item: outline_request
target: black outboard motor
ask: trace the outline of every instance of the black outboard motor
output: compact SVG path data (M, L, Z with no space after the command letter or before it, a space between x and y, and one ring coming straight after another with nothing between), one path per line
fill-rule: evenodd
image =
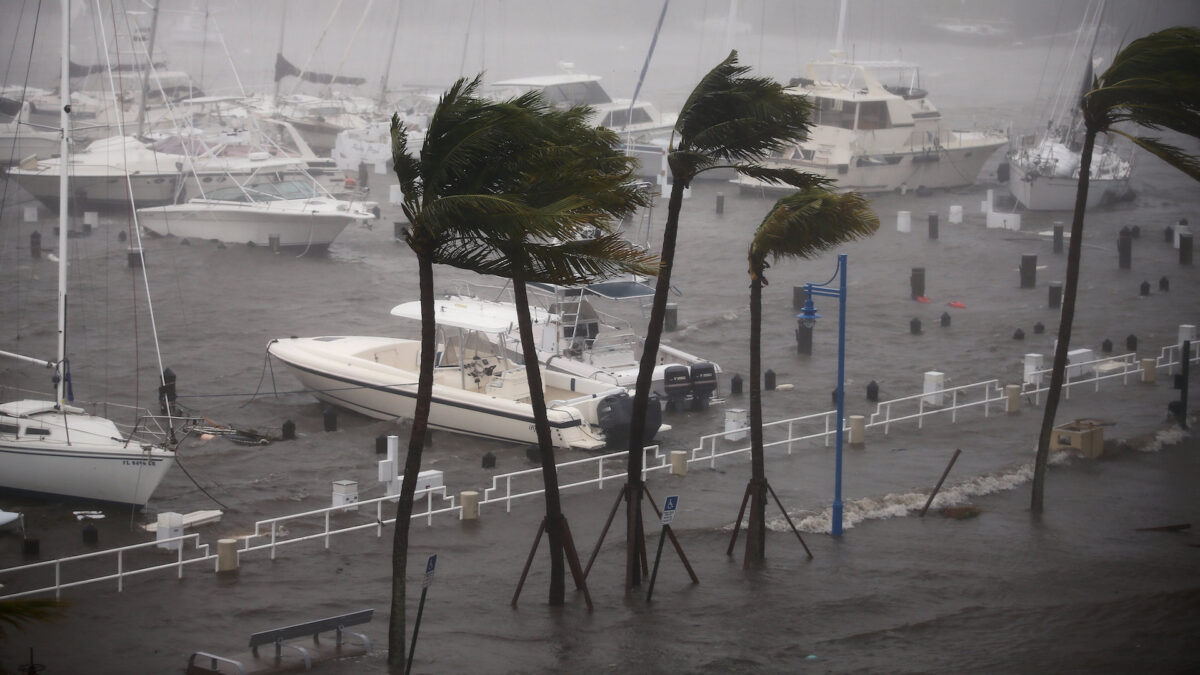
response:
M690 371L692 392L692 409L697 411L706 408L717 388L718 382L715 364L705 362L693 364Z
M687 367L682 365L672 365L664 368L663 386L667 401L666 407L668 411L682 410L685 399L692 390L692 379Z
M662 424L663 415L661 402L657 394L651 393L648 400L648 405L646 413L646 419L643 437L643 445L651 444Z
M610 448L618 448L628 443L630 422L632 413L632 401L628 394L622 391L621 393L608 395L601 400L596 409L598 424L605 434L606 446Z

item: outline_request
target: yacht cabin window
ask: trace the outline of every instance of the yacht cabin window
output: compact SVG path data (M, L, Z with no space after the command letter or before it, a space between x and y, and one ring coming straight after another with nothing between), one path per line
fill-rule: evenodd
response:
M573 82L545 87L544 94L547 100L555 106L566 107L583 104L594 105L610 103L611 99L599 84L593 80L584 82Z
M815 111L815 123L819 125L837 127L847 129L854 129L857 106L856 102L823 97L815 97L814 101Z
M647 111L641 108L634 108L631 116L629 110L619 110L613 111L606 115L600 124L606 127L614 127L618 128L633 125L652 123L653 121Z

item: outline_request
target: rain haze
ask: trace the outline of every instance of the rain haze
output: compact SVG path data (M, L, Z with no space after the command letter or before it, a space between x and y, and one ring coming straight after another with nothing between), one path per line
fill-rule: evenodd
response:
M1103 452L1067 447L1051 454L1044 515L1030 515L1030 478L1046 391L1038 369L1052 362L1066 258L1052 233L1072 219L1070 207L1027 207L1018 195L1018 148L1034 146L1073 110L1089 48L1102 71L1123 44L1168 26L1200 26L1200 3L1189 0L1099 1L848 0L843 23L838 0L678 0L650 1L475 0L401 1L73 0L69 60L93 72L71 79L72 90L111 99L108 68L143 62L153 32L153 62L187 75L191 92L226 106L221 129L242 131L254 114L269 120L274 96L365 100L363 134L467 76L489 83L570 73L596 75L610 98L649 103L670 121L701 77L733 50L753 74L803 86L810 61L904 62L920 68L903 90L927 118L939 115L934 156L872 149L842 164L846 182L891 163L958 166L942 184L891 178L864 189L881 224L875 235L805 259L773 261L763 299L763 365L782 386L762 393L765 421L788 420L767 431L767 475L780 503L768 503L767 563L743 570L743 539L726 555L751 467L744 441L719 437L743 421L749 398L736 390L749 371L747 244L778 195L720 174L695 181L683 203L671 301L678 320L663 344L720 365L720 389L707 404L664 411L647 484L655 500L680 496L672 528L701 582L693 585L672 547L665 547L651 603L643 588L626 597L624 523L605 528L624 480L625 461L607 449L558 449L563 502L581 558L596 553L587 579L594 611L569 582L565 608L546 606L549 566L543 543L515 606L512 598L545 509L527 443L436 430L422 460L447 489L417 503L408 564L408 626L411 633L427 556L439 555L412 672L555 673L1196 672L1197 657L1200 445L1176 420L1179 346L1200 325L1200 274L1176 236L1200 218L1197 183L1144 151L1113 144L1126 173L1087 214L1072 350L1089 350L1056 420L1095 428ZM22 177L59 150L29 158L6 147L0 219L0 351L47 357L56 351L57 255L70 259L69 349L75 397L157 409L163 364L178 375L179 404L211 425L181 442L176 461L142 509L0 490L0 513L23 513L24 533L0 525L0 597L56 584L54 568L22 566L152 541L162 514L220 513L187 529L186 557L215 559L113 579L117 565L170 565L178 554L158 549L69 564L66 580L104 579L61 590L64 616L0 634L0 674L42 663L46 673L182 672L199 651L261 667L246 638L255 632L373 607L370 653L319 659L312 672L386 673L393 526L377 526L375 506L280 524L276 551L267 520L326 508L351 481L361 502L387 496L379 439L409 440L410 422L331 407L266 346L298 336L419 336L419 324L390 310L418 298L416 257L406 245L389 148L355 156L330 136L305 159L345 218L327 242L153 234L150 221L134 227L122 179L114 202L71 207L69 253L57 250L57 195ZM0 0L0 62L4 101L35 100L38 123L57 130L61 3ZM865 442L844 448L845 532L833 535L835 456L831 394L837 386L837 300L825 298L807 355L800 346L799 288L831 279L840 253L848 258L844 413L865 418ZM52 396L51 369L0 359L0 402ZM667 211L666 195L622 225L628 238L657 252ZM434 276L439 297L504 282L438 265ZM74 119L77 151L119 132L104 112ZM213 573L219 539L261 547L242 551L238 571ZM644 335L648 309L606 299L602 308ZM132 137L140 81L123 78L124 135ZM459 520L465 490L483 497L479 520ZM777 161L812 159L831 145L789 148ZM308 82L299 72L360 79L360 84ZM666 184L665 169L642 157L645 179ZM178 121L163 112L155 141L171 136ZM1190 154L1200 153L1196 139L1163 134ZM669 469L671 451L689 456L684 476ZM671 126L640 145L662 153ZM651 554L661 535L652 515L646 528ZM183 187L154 208L197 196ZM323 538L328 523L355 530ZM860 125L857 141L885 135Z

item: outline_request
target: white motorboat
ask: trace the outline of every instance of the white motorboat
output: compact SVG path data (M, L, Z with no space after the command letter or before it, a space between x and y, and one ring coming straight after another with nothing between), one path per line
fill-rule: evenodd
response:
M83 199L90 208L114 207L128 204L132 189L133 202L139 206L170 204L180 199L201 194L203 190L231 184L233 179L268 170L293 171L307 168L302 158L273 156L270 152L250 149L243 145L217 144L171 137L149 144L133 137L118 136L93 142L85 151L71 156L67 161L74 199ZM15 168L8 172L22 188L51 208L57 208L62 158L54 158L37 162L36 166Z
M556 286L544 284L528 284L531 298L539 300L534 329L539 361L548 369L629 388L636 386L644 342L628 320L603 311L597 305L597 300L612 303L641 303L653 297L655 288L639 281L629 280L609 280L582 286ZM661 344L652 378L653 392L668 401L668 407L679 407L685 399L691 399L695 407L704 407L717 391L720 368L717 364L669 345ZM482 296L504 298L506 289L488 289L469 285L463 293L452 297L486 303L498 314L516 315L511 300L481 300ZM515 359L521 353L520 336L514 325L513 330L501 337Z
M66 306L68 246L68 213L69 175L65 173L59 176L58 348L55 360L39 359L7 352L0 355L54 369L55 400L18 400L0 404L0 488L61 496L144 506L174 462L175 452L156 442L136 439L122 432L112 420L96 416L68 403L71 397L68 359L66 355ZM69 158L70 133L68 64L66 59L70 15L68 3L64 0L62 13L62 89L60 154Z
M808 64L804 77L794 78L790 92L809 98L814 108L812 125L808 138L763 161L766 166L793 168L833 180L838 190L870 193L955 187L974 183L987 159L1008 140L1000 132L951 130L920 84L918 66L901 61L853 62L836 59ZM786 189L741 175L733 181L744 190L757 192Z
M592 123L608 128L620 135L626 154L639 160L640 166L637 174L643 177L658 177L662 170L664 157L670 134L677 120L677 114L662 114L653 104L642 100L612 99L600 84L600 76L572 72L573 64L561 62L560 66L565 72L554 75L515 78L492 83L492 95L498 98L507 98L526 91L539 90L551 104L563 108L579 105L587 105L593 108Z
M1053 104L1046 130L1038 136L1026 136L1011 148L1008 156L1010 193L1026 209L1032 211L1071 211L1075 205L1082 162L1083 124L1078 103L1083 93L1091 89L1092 81L1091 53L1081 58L1068 58L1067 82L1082 82L1081 86L1065 88ZM1130 181L1133 169L1131 155L1124 155L1103 136L1096 139L1089 171L1089 189L1086 206L1090 208L1105 203L1127 199L1131 194ZM1090 35L1092 44L1087 49L1092 51L1103 13L1103 2L1089 6L1078 35ZM1081 47L1077 40L1073 53Z
M8 121L0 121L0 165L17 164L32 158L49 158L59 151L60 138L58 133L39 129L30 125L30 103L5 99L0 99L0 118L8 118Z
M508 348L493 344L514 330L515 314L510 307L465 300L438 300L436 310L439 337L429 428L527 445L537 442L526 370L507 356ZM321 400L380 420L411 419L416 405L420 340L383 337L328 336L271 340L267 352L289 366L301 383ZM542 373L548 415L554 446L587 450L603 449L608 442L624 443L633 404L626 388L550 370ZM391 314L420 322L420 302L409 302L393 308ZM655 402L648 425L652 435L660 429L661 410Z
M312 179L294 177L283 180L230 186L206 192L204 197L194 198L185 203L138 209L138 221L145 229L158 235L219 241L237 244L251 243L256 245L318 250L327 248L351 222L374 220L377 216L370 203L339 200L322 191Z

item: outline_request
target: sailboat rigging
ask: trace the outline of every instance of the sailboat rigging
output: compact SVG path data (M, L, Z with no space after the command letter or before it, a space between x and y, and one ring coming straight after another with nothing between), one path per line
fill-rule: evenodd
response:
M0 403L0 488L52 495L144 506L173 464L176 452L160 441L150 437L142 424L151 422L149 416L140 419L132 435L123 434L115 422L70 404L73 400L67 351L67 313L69 162L63 162L59 177L59 224L58 243L57 352L53 361L0 351L0 355L53 368L54 401L26 399ZM70 70L68 60L70 37L70 0L62 0L61 34L62 38L61 85L61 131L60 150L62 158L69 158L71 141Z

